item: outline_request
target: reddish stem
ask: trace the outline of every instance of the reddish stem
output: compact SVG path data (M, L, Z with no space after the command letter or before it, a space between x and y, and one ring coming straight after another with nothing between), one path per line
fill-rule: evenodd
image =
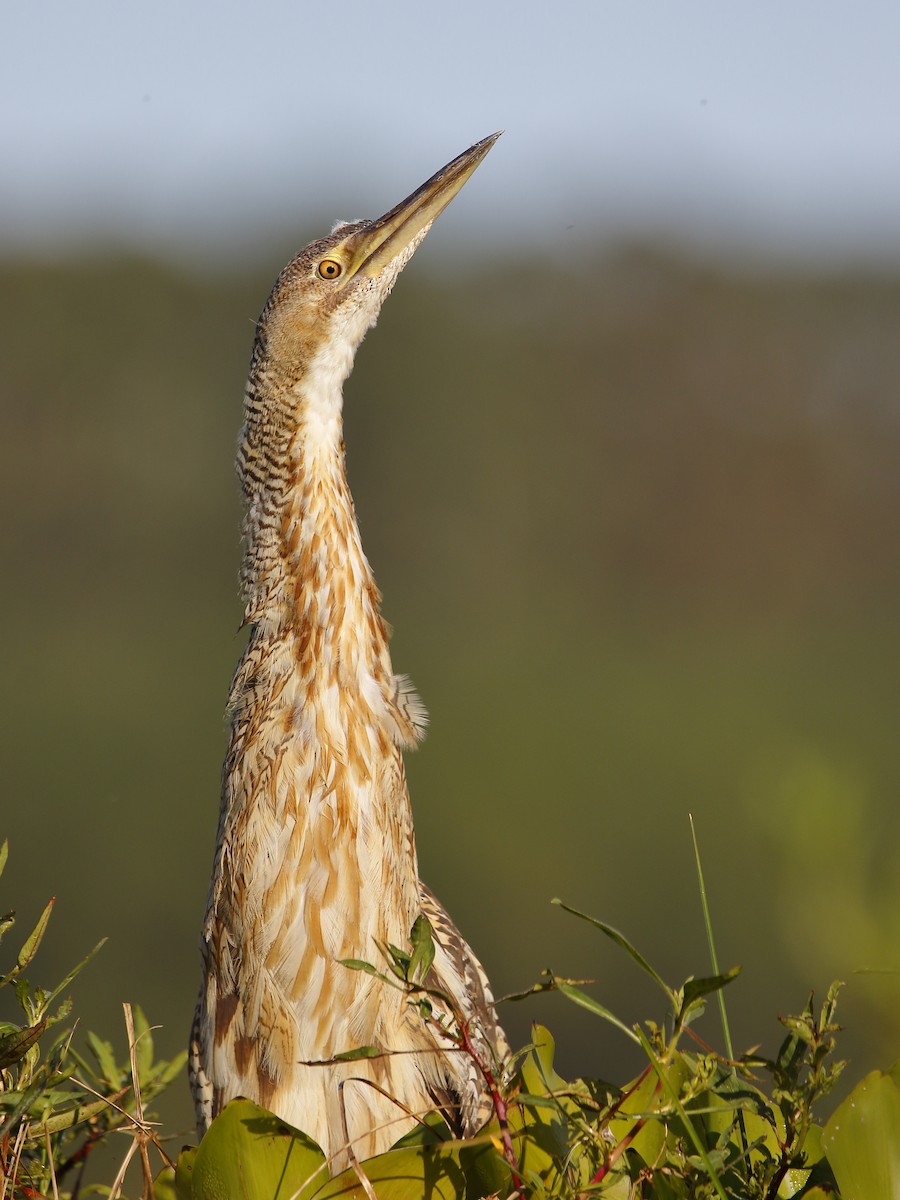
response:
M523 1184L508 1125L508 1107L494 1076L488 1065L484 1061L470 1038L469 1022L459 1022L461 1048L472 1058L484 1078L500 1128L505 1159L510 1167L515 1188L521 1191Z

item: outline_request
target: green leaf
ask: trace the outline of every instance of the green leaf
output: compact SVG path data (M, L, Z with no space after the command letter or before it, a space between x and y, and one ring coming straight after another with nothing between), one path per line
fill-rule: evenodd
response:
M674 995L672 990L638 950L631 943L623 934L611 926L566 904L556 897L550 902L566 911L593 925L624 950L637 964L661 989L674 1007Z
M42 940L48 924L55 902L55 896L46 905L34 929L23 945L17 957L17 968L19 972L25 969L33 959Z
M54 1001L69 985L82 969L99 951L108 939L104 937L93 948L75 967L71 969L65 977L48 996L46 1001L48 1005Z
M149 1080L153 1064L153 1040L151 1031L145 1015L139 1005L134 1005L132 1011L134 1024L135 1046L135 1057L139 1081Z
M182 1149L175 1166L174 1177L176 1200L193 1200L193 1188L192 1183L194 1166L197 1154L199 1148L192 1146L187 1146Z
M416 1146L426 1145L430 1146L453 1140L449 1126L443 1116L436 1111L425 1115L409 1132L399 1139L390 1149L394 1150Z
M23 1058L26 1053L39 1039L46 1028L46 1021L39 1021L36 1025L19 1029L0 1038L0 1069L6 1069Z
M678 1092L665 1070L664 1064L659 1060L642 1030L639 1034L641 1042L655 1072L681 1120L686 1132L716 1191L722 1200L729 1200L702 1140L679 1098Z
M361 1164L361 1168L372 1185L379 1200L421 1200L426 1196L431 1200L457 1200L465 1194L465 1179L459 1159L459 1148L454 1142L441 1145L423 1146L390 1150ZM367 1194L356 1170L351 1167L327 1182L321 1190L315 1192L315 1200L366 1200Z
M153 1181L153 1192L154 1200L181 1200L176 1181L176 1171L171 1167L165 1167ZM190 1200L190 1192L184 1200Z
M691 978L686 981L682 989L685 1007L698 998L706 996L723 988L740 974L741 966L735 966L723 974L702 978Z
M822 1135L822 1143L842 1194L849 1200L895 1200L900 1194L900 1090L891 1076L875 1071L866 1076L843 1102L828 1121Z
M8 857L8 839L4 839L0 848L0 876L5 868Z
M414 922L411 933L412 953L409 962L409 979L421 982L427 974L434 960L435 950L431 927L427 918L423 915L419 915Z
M103 1040L90 1030L87 1035L88 1043L97 1061L102 1078L116 1091L124 1086L124 1075L117 1065L111 1044Z
M555 1052L555 1041L549 1031L543 1025L535 1024L532 1027L532 1043L521 1065L521 1075L526 1091L537 1096L546 1096L567 1086L566 1081L556 1073L553 1064Z
M640 1045L640 1040L633 1030L629 1027L604 1006L581 990L563 980L555 979L556 987L564 995L575 1003L607 1021L623 1032L632 1040Z
M357 959L350 958L338 960L339 963L350 970L359 971L374 977L394 988L398 986L394 981L367 961Z
M156 1064L154 1082L160 1090L183 1074L188 1059L188 1050L180 1052L175 1058L168 1062L162 1061Z
M308 1137L250 1101L239 1099L229 1103L213 1122L193 1156L190 1194L193 1200L311 1200L327 1177L324 1155L318 1146ZM180 1200L183 1188L176 1172L176 1183ZM182 1173L187 1174L187 1163Z
M354 1061L356 1060L380 1057L384 1055L384 1050L374 1045L366 1045L333 1055L334 1061Z

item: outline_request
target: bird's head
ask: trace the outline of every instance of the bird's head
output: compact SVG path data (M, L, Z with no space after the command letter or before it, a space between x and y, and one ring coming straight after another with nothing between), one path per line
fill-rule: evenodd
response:
M311 243L290 262L279 277L257 325L256 365L289 386L298 383L314 369L334 377L338 387L349 372L357 346L376 318L399 273L426 235L433 221L461 189L500 134L485 138L450 162L402 202L376 220L338 224L329 236Z

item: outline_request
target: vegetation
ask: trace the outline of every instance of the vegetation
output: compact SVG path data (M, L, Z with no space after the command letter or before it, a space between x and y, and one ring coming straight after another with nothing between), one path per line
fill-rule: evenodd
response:
M511 1001L553 989L617 1028L643 1050L648 1066L625 1088L590 1079L563 1080L554 1067L554 1038L535 1024L531 1041L504 1070L479 1058L452 1000L423 983L434 956L430 927L421 917L412 930L410 950L386 946L384 966L348 959L347 970L364 970L405 993L424 1021L439 1025L476 1064L493 1099L494 1119L473 1139L458 1142L435 1113L388 1152L330 1177L323 1153L308 1137L246 1099L231 1102L215 1121L198 1147L184 1148L173 1163L145 1106L185 1068L185 1054L171 1062L155 1062L151 1031L142 1013L125 1005L130 1058L119 1065L110 1043L88 1033L89 1059L74 1049L70 1001L61 998L83 962L50 992L30 985L26 976L46 931L52 900L0 984L12 988L25 1020L0 1024L0 1198L73 1198L95 1191L121 1198L131 1158L140 1164L145 1200L350 1200L478 1200L483 1197L605 1197L609 1200L827 1200L895 1200L900 1188L900 1063L890 1074L872 1073L856 1086L823 1128L819 1107L845 1065L835 1059L837 983L817 1008L812 996L801 1014L780 1018L786 1033L775 1059L733 1054L722 992L739 974L739 967L670 987L628 939L606 923L561 905L616 943L652 980L666 999L666 1019L628 1026L583 988L590 981L566 979L547 969L535 986ZM124 1130L130 1141L111 1187L82 1186L82 1174L93 1149ZM713 995L719 997L725 1053L716 1052L693 1028ZM353 1047L340 1057L351 1059L377 1052L373 1047ZM15 923L11 912L0 920L0 934ZM166 1165L154 1179L153 1150ZM5 842L0 853L0 872L8 854Z

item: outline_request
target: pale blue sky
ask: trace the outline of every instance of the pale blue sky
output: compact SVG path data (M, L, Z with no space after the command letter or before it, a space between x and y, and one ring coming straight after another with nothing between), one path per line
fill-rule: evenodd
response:
M298 243L320 232L323 218L377 215L467 145L499 127L507 131L457 205L443 237L445 251L465 238L538 236L576 246L581 235L670 230L720 246L733 237L794 252L900 260L900 7L895 0L577 0L552 4L455 0L452 4L344 2L121 0L35 0L5 7L3 64L0 73L0 250L56 247L71 234L143 247L248 248L295 228Z

